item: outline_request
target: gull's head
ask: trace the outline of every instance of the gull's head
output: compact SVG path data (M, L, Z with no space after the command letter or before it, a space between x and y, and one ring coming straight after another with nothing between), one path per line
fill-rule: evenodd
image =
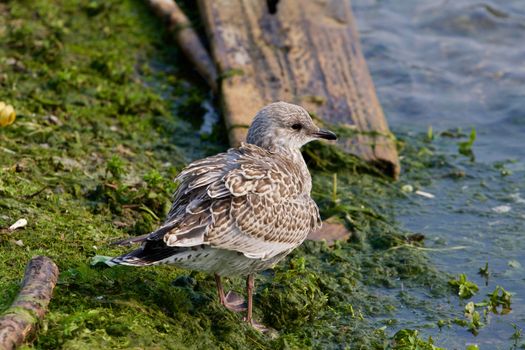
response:
M302 146L311 141L318 139L336 140L337 136L333 132L321 129L315 125L312 119L306 110L298 105L282 102L276 102L268 105L261 109L256 115L248 131L247 142L269 150L276 150L280 149L289 150L299 150Z

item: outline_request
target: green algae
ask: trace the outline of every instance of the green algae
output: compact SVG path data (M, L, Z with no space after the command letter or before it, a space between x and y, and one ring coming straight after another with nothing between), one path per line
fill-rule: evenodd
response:
M460 274L457 279L452 279L447 283L457 289L459 297L465 299L469 299L478 292L479 288L476 284L468 280L466 274Z
M434 345L432 338L430 338L426 341L419 338L418 331L414 330L402 330L393 335L393 350L443 350L443 348L440 348Z
M322 242L307 242L276 268L257 277L255 316L279 332L275 339L260 334L241 322L241 316L224 310L216 301L213 277L170 267L135 269L120 267L109 269L90 268L89 261L96 254L113 255L123 251L108 244L125 235L145 233L155 227L166 214L175 185L170 179L190 160L225 149L224 128L219 126L215 135L199 135L196 131L207 91L191 81L173 44L166 43L163 28L140 1L41 1L0 4L0 12L6 20L0 27L0 99L14 105L19 117L13 125L0 130L0 227L5 228L22 216L30 222L25 229L11 233L0 230L0 289L0 310L5 310L14 298L26 262L34 255L47 255L56 261L62 273L42 328L32 347L44 349L210 348L263 349L345 348L380 349L397 346L399 339L389 337L395 327L394 312L401 306L414 307L422 299L409 293L411 289L433 295L449 295L448 277L434 268L420 250L422 238L400 229L394 222L392 200L405 195L396 184L369 165L333 147L317 144L306 148L305 155L314 175L313 194L324 218L337 217L353 232L350 240L331 247ZM437 167L447 168L445 159L398 140L406 157L407 172L416 187L430 181L424 170ZM240 292L243 281L233 278L227 284ZM406 289L401 299L383 291Z

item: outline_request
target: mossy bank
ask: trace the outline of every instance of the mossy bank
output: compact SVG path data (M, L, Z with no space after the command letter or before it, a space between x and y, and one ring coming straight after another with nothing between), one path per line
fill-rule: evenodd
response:
M141 1L37 1L11 1L0 4L0 100L13 105L18 113L15 123L0 130L0 290L0 311L6 309L17 292L25 264L33 255L48 255L58 264L61 274L48 315L30 349L227 348L244 349L265 348L356 348L367 349L400 348L410 341L421 348L432 348L430 342L420 340L414 331L391 336L398 328L393 316L400 306L426 310L422 296L451 294L447 276L434 269L417 247L422 245L422 236L401 231L394 221L391 200L405 196L400 187L355 158L319 144L308 147L305 153L314 175L314 194L324 218L333 217L345 223L352 233L351 240L328 248L325 243L307 242L282 263L257 278L255 316L278 331L276 337L263 336L241 321L241 317L222 308L216 301L213 276L167 267L135 269L123 267L100 269L89 264L95 255L113 255L122 252L108 244L123 236L146 233L161 222L169 206L174 177L187 162L226 149L223 127L216 125L212 134L199 131L208 91L187 78L193 74L161 26ZM418 154L415 145L405 147L406 164L420 171L444 164L439 158ZM30 223L23 229L8 233L6 228L21 217ZM243 281L231 278L229 286L240 291Z

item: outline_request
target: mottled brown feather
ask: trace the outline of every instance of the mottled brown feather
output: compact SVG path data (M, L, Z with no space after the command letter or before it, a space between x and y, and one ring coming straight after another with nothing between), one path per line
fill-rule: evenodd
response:
M164 226L173 226L161 236L167 246L179 247L191 244L205 244L218 248L237 251L253 258L268 259L285 251L293 249L303 241L309 232L317 228L320 222L317 206L309 196L309 181L304 180L299 168L290 160L278 153L272 153L252 144L243 144L240 148L232 149L227 152L192 163L180 173L176 180L180 183L177 191L174 195L174 202ZM156 240L162 238L153 233L150 238ZM197 238L197 232L203 236Z

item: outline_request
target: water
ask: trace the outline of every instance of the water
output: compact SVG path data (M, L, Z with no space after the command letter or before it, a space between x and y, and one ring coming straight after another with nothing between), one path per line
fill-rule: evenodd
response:
M525 0L490 1L459 0L455 1L405 0L391 1L353 0L353 8L357 19L364 52L389 123L394 132L411 133L425 132L430 125L435 132L459 127L468 133L474 127L478 136L473 149L477 161L473 164L465 157L455 157L454 165L468 174L460 180L436 176L426 190L436 196L432 199L416 196L399 204L398 220L409 230L426 234L426 247L440 249L429 254L440 270L452 273L465 273L482 288L472 300L479 301L498 284L513 293L512 313L502 316L492 315L487 326L476 336L459 326L420 329L424 335L432 335L437 345L451 349L465 349L466 344L479 344L481 349L510 349L514 342L510 338L514 332L513 324L525 329L525 147L523 141L525 134ZM398 313L400 325L418 329L423 324L434 324L437 317L406 310ZM463 304L455 298L437 301L453 316L462 317ZM456 140L441 138L434 142L441 152L457 155ZM476 273L487 261L491 273L488 283ZM465 249L447 250L461 245Z
M449 1L409 0L388 1L356 0L353 3L365 54L375 82L378 93L391 125L395 128L407 126L417 130L425 128L429 125L439 129L461 126L466 127L475 126L482 134L477 145L478 154L483 156L480 160L492 160L525 157L525 150L520 141L525 129L525 5L522 0L491 2L480 2L472 0Z

